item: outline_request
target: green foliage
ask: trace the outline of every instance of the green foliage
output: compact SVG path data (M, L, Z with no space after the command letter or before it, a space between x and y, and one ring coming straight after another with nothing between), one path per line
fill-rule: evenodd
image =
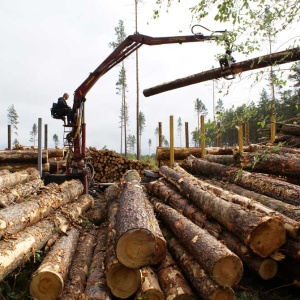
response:
M37 125L35 122L32 127L32 130L30 132L30 139L29 141L33 143L33 146L35 146L36 139L37 133L38 135L38 130Z
M54 134L53 136L53 140L56 148L59 144L59 139L57 134Z
M18 135L17 130L18 132L18 128L17 126L19 123L18 119L19 117L13 104L12 105L8 107L7 112L8 112L7 116L8 120L8 124L10 124L15 131L14 133L17 135Z

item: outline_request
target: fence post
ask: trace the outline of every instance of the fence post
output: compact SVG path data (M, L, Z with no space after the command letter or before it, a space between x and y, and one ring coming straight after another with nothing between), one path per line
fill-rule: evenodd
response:
M170 116L170 167L173 168L174 162L174 131L173 116Z

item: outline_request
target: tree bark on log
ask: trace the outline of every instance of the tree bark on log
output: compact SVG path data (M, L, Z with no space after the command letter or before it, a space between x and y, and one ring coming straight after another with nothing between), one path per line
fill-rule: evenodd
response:
M284 253L285 254L290 257L296 260L296 261L300 261L300 242L291 238L289 238L286 243L281 249Z
M295 124L285 124L281 127L280 131L286 134L300 136L300 126Z
M107 227L107 223L103 223L100 227L99 232L97 238L97 243L93 255L92 262L90 266L89 276L88 277L83 297L84 300L111 300L112 298L111 294L106 283L105 269L104 266L106 251Z
M230 287L238 283L242 277L243 271L242 261L225 246L214 238L205 230L196 225L172 208L156 201L152 198L154 207L159 217L173 232L189 251L205 269L216 282L223 286Z
M43 217L50 215L55 209L77 198L83 191L83 184L78 180L70 180L58 186L57 184L48 185L48 190L39 195L31 198L32 200L14 205L0 210L0 237L6 234L6 236L17 233L29 225L37 222Z
M191 175L179 166L174 166L174 170L184 175L188 179L196 182L202 189L211 193L229 202L237 204L242 206L250 211L256 211L265 215L276 218L282 225L286 230L288 234L294 238L300 238L300 223L276 211L271 209L252 198L247 198L247 197L232 193L219 187L212 184L207 181L200 180Z
M46 243L52 234L54 228L54 224L48 220L43 220L32 226L25 228L18 236L13 238L0 241L0 281L4 279L8 275L15 269L19 266L26 262L36 251L41 249Z
M147 185L149 193L157 197L175 209L186 217L191 220L197 225L202 228L206 229L210 234L216 238L218 238L221 231L221 227L217 222L212 219L208 219L206 215L194 204L189 200L173 189L161 178L157 181L151 182Z
M46 256L37 270L33 273L30 284L30 293L35 299L42 300L48 300L57 299L61 294L63 290L65 282L72 259L75 252L77 243L79 238L79 232L77 228L73 228L69 231L67 236L62 236L55 244L53 248Z
M291 147L295 147L299 148L300 146L300 137L298 136L291 135L285 134L286 135L280 134L278 135L277 135L274 142L277 143L281 142L285 142L285 144Z
M241 161L241 165L243 169L249 169L255 172L259 172L276 175L285 176L296 178L300 178L300 158L295 155L287 153L283 154L269 153L243 153L240 159Z
M218 163L224 165L232 165L237 166L235 165L240 165L240 157L235 156L231 155L206 155L204 159L210 162Z
M164 227L162 231L169 245L170 251L180 267L183 271L186 276L190 281L196 289L203 299L218 300L218 299L227 300L234 300L235 296L234 291L229 287L223 287L220 285L210 277L199 262L181 245L176 237L168 230Z
M20 184L37 179L40 179L40 175L37 169L31 168L27 168L29 169L18 172L12 173L5 175L0 176L0 188L7 187L7 188L12 187L17 184Z
M0 163L37 163L38 161L38 151L30 150L3 150L5 151L0 151ZM42 154L42 163L48 163L48 151L43 149Z
M285 243L286 239L286 232L280 223L280 222L275 219L257 212L248 210L239 205L228 202L202 189L194 182L185 177L183 174L166 167L161 167L160 172L166 179L174 184L187 197L196 205L200 207L203 211L215 219L230 231L235 233L242 241L252 249L252 251L262 257L267 257Z
M174 156L175 160L183 160L189 156L190 155L192 155L196 157L201 157L201 148L197 147L185 148L180 147L175 147L174 150ZM169 160L170 158L170 148L162 147L157 147L156 150L156 159L157 161L162 160Z
M156 275L151 267L145 267L141 269L141 286L138 292L136 293L135 300L145 299L154 300L163 300L166 298L165 297L158 282L158 279Z
M128 182L123 185L123 188L120 197L119 207L117 217L117 230L116 253L117 257L121 263L129 268L133 268L138 269L142 267L152 265L156 256L156 239L154 234L152 231L152 225L150 224L144 195L141 185L129 182Z
M65 153L65 151L66 150L57 148L53 148L51 149L47 149L48 153L48 158L54 158L52 157L59 158L63 158Z
M137 291L141 284L141 274L139 269L135 269L129 268L120 263L116 255L115 248L116 230L117 224L118 202L112 202L108 210L108 223L107 244L107 248L105 261L106 279L107 284L112 294L117 297L122 298L127 298L133 295Z
M81 296L84 291L86 284L86 279L91 263L96 240L96 235L95 230L91 232L86 232L80 235L78 243L70 269L67 281L62 294L59 298L61 300L78 300Z
M168 251L165 257L162 262L158 265L157 270L157 276L161 287L166 297L166 300L195 300L195 296L193 292L179 268Z
M191 157L190 157L185 160L183 167L187 170L193 174L219 178L223 179L224 178L231 183L235 183L243 187L257 192L283 201L293 205L300 205L299 195L300 193L300 186L293 185L261 174L254 174L235 168L214 163L207 162L207 161Z
M281 64L296 61L300 59L300 53L299 48L295 48L288 50L279 52L251 59L237 63L231 65L230 70L230 75L236 74L247 71L265 67L270 66L274 64ZM175 89L198 83L206 81L221 78L225 75L224 74L222 68L216 68L211 70L210 70L179 79L146 89L143 92L144 96L147 97L164 92Z
M44 184L42 180L40 179L36 179L23 184L18 184L16 185L12 188L2 188L0 191L0 207L4 207L4 208L10 205L14 202L20 203L26 200L23 198L25 198L29 197L38 191Z

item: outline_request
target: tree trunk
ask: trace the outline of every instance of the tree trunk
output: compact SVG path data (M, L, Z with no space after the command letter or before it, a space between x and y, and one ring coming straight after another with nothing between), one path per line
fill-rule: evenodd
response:
M63 290L65 282L72 259L75 252L79 236L79 232L77 228L73 228L69 231L67 236L62 236L59 241L55 243L53 248L46 256L37 270L33 273L30 284L30 293L35 299L42 300L48 300L57 299L61 294Z
M184 276L169 252L167 252L166 256L162 262L158 265L157 270L157 274L160 285L166 297L166 300L194 300L195 296Z
M205 181L198 179L191 175L179 166L174 166L174 170L182 174L190 180L195 182L200 188L213 194L218 197L227 201L233 203L240 205L250 211L256 211L265 215L276 218L283 226L286 230L289 235L295 238L300 238L300 223L280 213L269 208L252 198L248 198L237 194L231 193L219 187Z
M0 192L0 207L6 207L10 205L14 202L20 203L21 202L25 201L24 197L25 198L29 197L38 191L44 184L42 180L40 179L36 179L23 184L18 184L16 185L12 188L2 188Z
M121 263L129 268L133 268L138 269L142 267L150 265L154 263L156 256L156 239L154 234L152 231L152 225L150 224L146 204L145 197L141 186L130 182L124 184L120 199L117 217L117 230L116 253L117 257Z
M183 166L187 170L194 174L207 176L209 177L224 178L231 183L235 183L245 188L258 192L294 205L300 205L299 197L300 191L300 186L293 185L261 174L254 174L235 168L214 163L207 162L207 161L191 157L187 158Z
M0 151L0 163L37 163L38 161L38 151L30 150L3 150L5 151ZM47 163L48 161L48 152L47 150L43 150L42 155L42 163Z
M292 124L285 124L281 127L280 131L286 134L300 136L300 126L295 124L296 125Z
M46 190L40 195L32 197L32 200L17 204L0 210L0 237L17 233L29 225L37 222L43 217L50 215L57 208L73 200L83 193L83 184L78 180L71 180L59 185L54 184L48 185Z
M291 147L300 147L300 137L298 136L290 135L286 134L284 135L282 134L278 134L280 135L276 136L274 143L284 142L286 146L287 145Z
M52 157L59 158L63 158L65 153L65 151L66 150L57 148L53 148L51 149L47 149L48 153L48 158L54 158Z
M152 269L153 268L147 267L145 267L141 269L141 286L135 297L135 300L143 299L156 300L163 300L166 298L165 297L158 282L157 276L156 275Z
M163 233L168 243L168 245L173 256L184 273L196 289L203 299L218 300L218 299L227 300L234 300L235 296L233 290L228 287L222 287L210 277L199 262L180 244L178 240L170 231L163 227ZM224 267L227 268L227 266Z
M176 148L175 146L174 151L174 159L177 160L182 160L186 158L190 155L192 155L196 157L201 157L201 148ZM156 160L169 160L170 156L170 148L161 147L157 147L156 152Z
M209 234L206 230L202 229L170 207L156 201L152 198L155 210L164 224L171 228L174 233L177 237L210 275L217 282L221 285L229 287L238 283L242 277L243 271L243 267L240 259L221 243Z
M239 165L240 163L240 157L235 156L231 155L206 155L204 159L210 162L218 163L224 165Z
M0 178L0 188L7 187L7 188L12 187L17 184L20 184L37 179L40 179L40 175L37 169L31 168L27 168L29 169L18 172L12 173L5 175L1 175Z
M92 259L94 249L96 240L96 234L94 230L90 233L85 233L80 236L73 260L70 269L68 279L65 286L62 295L58 298L61 300L78 300L82 294L85 288L86 284L86 279Z
M104 264L106 252L107 225L107 223L103 223L100 227L99 232L97 238L97 243L93 255L92 262L90 266L89 275L87 281L83 299L88 300L111 300L111 294L108 289L106 282L105 270L104 269Z
M107 247L106 256L105 260L106 280L107 284L110 289L112 294L117 297L122 298L127 298L133 295L137 291L141 284L141 275L140 270L136 269L132 269L127 267L120 263L116 256L115 247L115 239L117 222L118 204L117 202L113 202L110 206L108 212L108 224Z
M159 178L159 180L152 182L148 183L148 189L151 194L159 198L182 214L186 217L191 220L197 225L202 228L206 229L210 234L216 238L218 238L221 228L219 224L215 220L211 219L207 219L207 216L194 204L189 200L173 189L163 180Z
M0 281L2 280L15 269L19 266L23 264L33 255L35 251L39 250L43 247L50 237L54 229L54 225L51 221L47 220L43 220L32 226L26 228L16 237L11 238L0 241Z
M241 165L243 169L249 169L255 172L259 172L276 175L285 176L296 178L300 178L300 158L296 155L285 153L286 154L266 153L243 153L241 157Z
M286 239L286 232L280 223L280 222L275 219L257 212L248 210L239 205L228 202L202 189L195 183L187 178L182 174L166 167L161 167L160 171L163 176L178 187L183 194L187 196L191 201L199 207L206 213L215 219L230 231L233 232L247 245L257 254L262 257L267 257L285 243Z
M37 162L33 163L14 163L12 162L8 164L6 163L4 163L0 164L0 170L5 169L11 170L9 171L12 173L18 172L22 172L25 170L29 168L33 168L33 169L37 170L38 168ZM49 172L50 170L50 164L48 163L43 163L42 166L42 171L45 172Z
M296 48L288 50L266 55L244 61L238 63L232 64L230 68L229 73L224 75L224 71L220 68L216 68L186 77L169 82L164 83L160 85L150 88L144 90L143 93L146 97L150 96L171 90L202 82L215 79L221 78L227 75L231 75L238 74L245 71L252 70L269 66L273 64L281 64L296 61L300 59L300 53L299 48Z

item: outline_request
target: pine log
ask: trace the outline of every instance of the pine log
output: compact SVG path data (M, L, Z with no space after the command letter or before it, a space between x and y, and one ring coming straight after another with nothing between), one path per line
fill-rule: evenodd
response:
M80 235L78 243L70 269L67 281L62 294L59 298L61 300L78 300L84 291L86 284L86 279L91 263L96 240L96 235L95 230L91 232L86 232Z
M222 286L231 287L239 282L243 273L243 265L239 258L225 246L214 238L205 230L196 225L172 208L157 201L153 198L151 198L156 212L163 223L167 225L188 250L198 261L213 279Z
M48 253L37 270L32 274L30 285L30 292L31 296L38 300L48 300L57 299L61 294L63 290L68 272L73 256L75 252L77 243L79 238L79 230L73 227L66 236L62 236L54 245L53 249Z
M296 124L285 124L281 127L280 131L286 134L294 135L299 136L300 136L300 126Z
M285 143L285 145L287 145L291 147L295 147L299 148L300 146L300 137L298 136L291 135L285 134L280 134L278 135L277 135L274 142L277 143L282 142L280 143Z
M250 211L240 205L228 202L202 189L194 181L190 180L182 174L166 167L161 167L160 172L166 179L174 184L187 197L196 205L202 209L206 213L215 219L230 231L235 233L242 241L252 249L252 251L262 257L267 257L285 243L286 239L286 232L285 230L277 219L270 217L256 211Z
M254 199L264 205L289 217L290 218L300 222L300 211L299 206L295 206L273 198L248 190L235 184L233 184L226 182L222 182L215 180L211 180L212 184L216 185L240 195L247 197L251 199Z
M89 219L90 222L98 226L102 224L107 218L107 204L104 196L103 193L97 194L99 193L91 193L90 191L90 194L92 194L94 198L94 205L85 213L85 217Z
M32 226L26 228L16 237L0 241L0 281L2 280L15 269L26 262L36 251L41 249L45 244L50 237L54 229L54 225L51 221L47 220L43 220Z
M93 255L92 262L90 266L89 276L88 276L85 289L84 294L82 298L86 300L111 300L111 294L106 283L106 278L105 274L104 265L106 250L107 227L107 223L104 223L100 226L97 238L97 243Z
M223 148L217 147L211 147L213 148L208 148L207 150L207 154L212 155L233 155L234 149L236 148L232 147L221 147Z
M25 201L25 198L29 198L30 200L30 196L37 192L44 184L42 180L40 179L37 179L30 181L23 184L18 184L16 185L12 188L7 188L5 187L0 190L0 207L6 207L10 205L14 202L20 203L21 202Z
M0 163L17 163L15 162L21 163L37 163L38 161L38 151L30 150L3 150L5 151L0 151ZM48 151L43 149L42 154L42 163L47 163L48 161Z
M189 219L193 221L197 225L202 228L206 229L212 236L218 238L221 230L220 226L217 222L212 219L207 218L207 216L194 204L191 201L184 197L178 192L171 188L171 186L167 184L167 182L161 178L159 180L148 183L148 191L153 195L164 201L164 202L172 207Z
M6 163L0 164L0 170L5 169L11 170L10 171L11 173L20 172L21 172L29 168L32 168L37 170L38 168L37 162L35 163L14 163L12 162L8 164ZM42 171L45 172L49 172L50 170L50 164L48 163L43 163L42 166Z
M293 185L261 174L254 174L235 168L214 163L207 162L207 161L191 157L190 157L185 160L183 167L187 170L193 174L219 178L226 178L226 180L232 183L235 183L243 187L257 192L283 201L293 205L300 205L299 195L300 193L300 186Z
M276 218L282 225L286 230L288 234L294 238L300 238L300 223L278 212L267 207L254 199L249 198L236 194L230 192L212 184L207 181L200 180L191 175L183 169L179 165L174 166L174 170L183 174L187 178L193 181L202 189L211 193L225 200L233 203L238 204L250 211L256 211L263 214Z
M197 147L192 148L179 148L175 147L174 150L174 158L177 162L177 160L182 160L189 156L190 155L192 155L196 157L201 157L201 148ZM156 160L169 160L170 158L170 148L162 147L157 147L156 150Z
M300 178L300 158L293 154L285 153L284 155L280 154L272 153L243 153L241 157L241 165L243 169L249 169L255 172L259 172L276 175L285 176L296 178Z
M19 184L23 183L37 179L40 179L40 175L38 171L36 169L32 168L27 168L29 169L18 172L12 173L5 175L0 176L0 188L7 187L11 187L17 184Z
M235 166L240 164L240 157L232 155L206 155L204 159L210 162L218 163L224 165L235 165Z
M290 257L297 261L300 261L300 242L291 238L288 238L286 243L280 250L284 252L284 254L285 254Z
M221 286L209 276L202 266L189 252L185 249L174 235L170 231L163 227L162 231L169 245L170 251L178 264L183 271L186 276L190 281L203 299L218 300L218 299L227 300L234 300L235 296L234 291L230 288ZM226 276L225 274L222 275Z
M47 149L48 153L48 158L58 157L60 158L64 157L65 151L64 149L54 148L50 149Z
M108 223L107 244L107 248L105 260L106 280L108 286L112 294L117 297L122 298L127 298L133 295L137 291L141 284L141 274L139 269L135 269L129 268L120 263L116 255L115 251L115 247L116 231L117 224L118 202L112 202L108 210Z
M129 268L133 268L138 269L142 267L150 265L154 263L156 256L156 239L154 234L152 231L152 226L149 221L145 198L142 188L140 185L133 182L128 182L123 184L123 188L120 197L119 207L117 217L117 230L116 253L118 259L121 263Z
M158 265L157 270L157 274L160 285L166 297L166 300L194 300L196 299L194 294L188 283L174 260L168 251L165 257L162 262Z
M47 186L48 188L40 195L32 197L32 200L14 205L0 210L0 237L6 234L6 236L17 233L29 225L37 222L43 217L50 215L55 209L77 198L83 191L83 184L78 180L72 180L62 183L61 185L53 184Z
M158 282L157 276L156 275L151 267L145 267L141 269L141 286L138 292L136 293L135 300L147 299L152 300L163 300L166 298L165 297Z

